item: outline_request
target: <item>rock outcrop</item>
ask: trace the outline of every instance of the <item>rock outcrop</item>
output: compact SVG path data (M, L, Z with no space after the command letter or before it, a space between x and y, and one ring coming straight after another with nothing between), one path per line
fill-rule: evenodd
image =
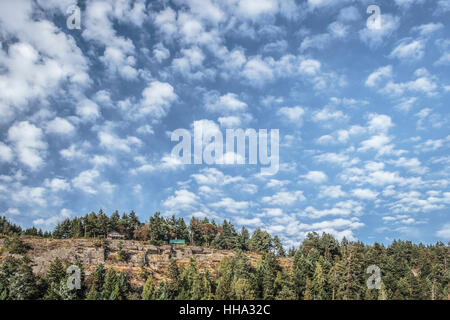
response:
M212 275L218 263L223 259L235 255L234 251L179 245L167 245L157 246L138 241L128 240L103 240L81 239L24 239L23 241L31 248L26 255L31 259L34 273L40 276L45 275L52 261L57 258L71 264L81 260L87 276L94 271L98 264L104 264L106 268L113 268L119 272L125 272L130 276L132 283L142 287L144 279L140 276L144 269L153 275L157 281L165 278L170 259L175 259L179 264L184 265L189 263L191 258L195 259L200 270L207 269ZM255 253L247 253L252 264L256 265L259 255ZM281 261L282 267L290 267L291 263L290 259L284 257ZM17 256L2 250L0 261L8 256ZM3 240L0 239L0 248L3 248Z

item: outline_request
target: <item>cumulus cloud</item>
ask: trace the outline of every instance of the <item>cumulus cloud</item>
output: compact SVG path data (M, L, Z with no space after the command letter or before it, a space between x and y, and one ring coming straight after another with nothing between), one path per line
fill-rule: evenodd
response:
M235 201L234 199L230 198L223 198L219 201L211 204L211 207L225 210L227 212L237 214L237 213L244 214L245 214L245 212L249 207L249 202L245 201Z
M389 14L380 14L381 22L381 27L379 28L367 27L359 32L360 39L371 47L376 47L380 46L383 41L390 36L399 28L400 24L400 18L396 16L393 16Z
M436 232L436 236L446 241L450 239L450 224L445 224L441 229Z
M283 107L278 110L277 114L290 122L292 122L297 123L299 127L300 126L302 125L302 119L305 112L304 108L300 107L301 106L298 106L294 107Z
M378 193L372 190L368 189L357 188L359 189L354 189L352 190L352 194L356 197L360 199L369 200L375 200L378 195Z
M142 93L142 99L140 103L139 107L137 111L140 116L144 116L149 115L155 120L159 120L167 115L173 102L176 100L177 96L174 91L174 88L168 83L161 82L157 81L152 81L147 88L144 89Z
M393 66L389 65L387 66L378 68L377 70L370 74L365 83L367 87L373 87L379 84L381 80L391 78L392 76L392 67Z
M320 171L311 171L306 174L301 176L300 177L310 182L315 183L321 183L325 182L328 178L326 174L324 172Z
M52 179L46 179L44 182L44 186L45 186L50 189L54 192L63 191L68 191L71 189L70 185L69 181L68 183L65 179L58 178L54 178Z
M399 43L397 47L394 48L390 55L391 58L397 58L405 62L416 61L422 59L424 55L425 43L423 40L418 40L404 39Z
M0 162L4 162L8 163L12 161L14 157L14 155L12 149L7 145L2 142L0 142Z
M174 191L176 195L172 195L163 202L163 206L169 209L179 211L193 210L196 207L199 200L199 197L193 193L184 189Z
M223 114L227 114L237 112L245 111L248 105L244 102L240 101L237 95L232 93L228 93L219 97L215 97L209 98L214 101L205 104L205 106L208 111L217 112Z
M307 200L304 196L302 191L281 191L277 193L276 193L271 196L266 196L262 198L262 203L267 203L273 205L286 206L290 206L299 201Z
M57 117L51 121L47 124L46 131L48 133L63 135L70 135L74 133L75 131L75 127L67 120L63 118Z
M43 130L26 121L22 121L13 125L8 132L8 139L13 145L16 153L21 163L33 170L35 170L44 164L44 159L47 148L47 144L44 140Z
M33 221L33 224L38 226L47 228L56 226L56 224L66 219L71 218L72 213L70 209L63 208L60 212L59 214L52 216L48 218L40 218Z

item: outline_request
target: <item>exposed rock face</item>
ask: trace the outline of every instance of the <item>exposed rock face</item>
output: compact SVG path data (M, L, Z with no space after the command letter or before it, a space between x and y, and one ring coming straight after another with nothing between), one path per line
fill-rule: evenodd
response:
M101 262L107 268L113 268L117 271L128 273L135 285L142 286L144 280L140 275L143 268L154 276L157 281L164 278L171 258L176 259L179 264L187 264L193 256L196 261L200 270L207 268L212 275L216 266L222 259L235 255L234 251L221 250L181 245L168 245L156 246L137 241L125 240L106 240L72 239L63 240L55 239L23 239L31 248L26 255L32 260L33 272L40 276L45 274L54 258L58 258L70 264L80 260L83 265L86 275L90 275ZM247 253L252 263L256 264L259 255L255 253ZM8 256L14 256L5 251L0 257L0 261ZM127 256L126 262L120 259L120 250ZM291 265L290 259L282 259L282 265ZM0 248L3 247L3 240L0 239Z

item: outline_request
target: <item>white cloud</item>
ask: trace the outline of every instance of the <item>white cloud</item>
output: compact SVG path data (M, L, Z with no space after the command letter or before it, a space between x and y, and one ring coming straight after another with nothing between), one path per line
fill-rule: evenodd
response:
M239 213L244 214L245 212L249 207L249 202L245 201L235 201L234 199L227 197L228 198L223 198L219 201L211 204L211 207L225 210L227 212L236 214Z
M450 0L439 0L437 4L437 8L435 12L436 15L440 15L446 13L450 11Z
M136 129L136 132L142 135L153 135L154 133L153 127L147 124L146 125L140 126L140 127Z
M83 120L88 121L94 121L98 118L100 117L100 108L96 103L89 99L83 99L77 104L76 108L76 112Z
M308 206L300 215L309 217L315 219L330 215L335 216L343 216L356 215L360 215L363 209L362 205L358 202L353 200L349 200L345 201L341 201L335 204L332 208L320 210L316 209L312 206Z
M50 180L48 179L47 178L44 182L44 186L51 189L53 192L64 191L68 191L71 189L70 185L71 184L64 179L58 178L54 178Z
M7 217L16 216L20 214L20 211L16 208L8 208L4 213L3 211L2 215Z
M74 187L79 189L87 193L92 194L97 194L98 192L98 186L96 183L97 179L100 175L98 171L94 169L90 169L92 170L87 170L82 172L76 177L72 180L72 184Z
M231 183L240 182L244 180L241 176L232 177L234 176L225 175L219 170L215 168L207 168L200 170L200 173L192 174L191 177L200 185L204 185L221 186L226 185Z
M289 184L290 182L289 180L285 180L281 181L276 179L271 179L266 183L266 187L271 188L281 188Z
M193 210L197 205L199 200L198 196L187 190L183 189L181 190L176 190L174 195L171 196L163 202L163 206L170 209L177 211Z
M8 140L14 145L14 149L18 156L21 163L27 166L32 170L35 170L44 164L44 158L48 144L43 139L43 133L41 129L32 124L27 121L21 121L23 122L16 123L8 130Z
M412 6L414 4L421 4L425 2L427 0L394 0L397 5L404 8L408 8Z
M230 128L237 128L241 127L242 121L243 120L239 117L235 116L229 116L225 117L220 117L216 120L220 123L221 127Z
M54 216L47 218L42 218L34 220L33 223L35 225L47 227L53 227L58 223L66 219L71 217L72 213L69 209L63 208L60 212L60 213Z
M444 25L441 23L429 23L427 24L423 24L419 26L412 28L412 31L415 32L419 33L420 36L427 36L440 30L444 28Z
M392 58L397 58L405 62L416 61L422 59L424 55L425 43L423 40L419 40L403 39L399 44L391 53L390 56Z
M325 108L314 112L312 117L313 121L318 122L327 122L331 120L338 121L344 121L348 120L348 116L347 116L340 110L334 110L328 107Z
M367 87L373 87L377 86L380 82L380 81L384 79L388 79L392 77L392 67L393 66L389 65L387 66L378 68L378 69L371 74L370 74L365 83Z
M390 160L392 161L390 162L396 166L405 168L415 173L422 174L427 173L428 169L421 166L421 162L416 158L411 158L407 159L407 158L402 157L396 160Z
M39 187L34 187L22 186L19 190L13 193L11 197L13 201L22 205L46 207L47 203L46 192L45 188Z
M324 172L320 171L310 171L306 174L301 176L300 177L308 181L315 183L321 183L325 182L328 178L326 174Z
M359 20L361 17L359 9L353 6L348 6L350 7L346 7L340 10L338 18L339 22L340 21L348 22L355 21Z
M242 73L245 78L250 81L250 84L256 86L261 86L267 82L273 80L274 74L271 67L263 60L259 57L255 57L247 62Z
M323 186L320 188L320 192L318 196L320 198L330 198L335 199L344 197L348 194L341 189L343 187L339 186Z
M356 197L360 199L369 200L375 200L378 195L378 193L372 190L368 189L357 188L352 190L352 194Z
M436 232L436 236L444 240L449 240L450 238L450 224L445 224L441 229Z
M384 39L389 37L399 28L400 24L400 18L396 16L393 16L389 14L380 14L381 22L381 28L372 28L374 27L369 28L367 27L359 32L360 38L363 42L367 44L371 47L378 47L382 43Z
M318 74L320 72L321 68L321 64L319 61L312 59L306 59L300 62L299 71L302 74L309 76L314 76Z
M117 35L113 25L115 18L121 22L130 23L141 26L144 21L145 13L145 4L141 1L135 1L131 7L131 2L123 1L115 3L111 3L102 1L92 1L87 4L83 21L83 30L82 35L86 40L91 41L100 46L104 47L104 53L99 59L104 63L111 76L118 74L125 79L129 80L136 79L138 72L134 66L136 61L134 44L130 39Z
M438 65L442 65L446 66L450 65L450 53L446 52L435 62L435 65L440 66Z
M33 100L43 105L48 105L50 97L61 95L67 92L63 85L68 85L69 92L78 91L91 83L88 74L88 63L72 36L63 32L51 22L45 19L35 19L34 2L26 1L0 1L0 22L2 26L2 32L6 39L15 39L8 47L7 53L0 49L1 64L7 66L0 78L0 110L2 114L2 121L10 121L16 113L28 110Z
M13 160L14 157L12 149L7 145L0 141L0 162L4 162L9 163Z
M156 60L160 63L170 57L170 51L161 43L159 43L155 45L153 51L153 55L154 55Z
M162 82L156 81L152 81L147 88L143 90L142 95L142 99L139 107L137 111L140 116L150 115L153 119L158 120L165 117L169 111L172 103L176 100L177 96L174 91L174 88L170 84Z
M305 110L301 107L299 106L295 106L297 107L283 107L278 110L277 114L291 122L294 122L298 124L298 126L301 126L302 122L303 115L305 114Z
M302 201L306 199L304 196L302 191L281 191L271 196L266 196L262 198L262 202L267 203L272 205L289 206L293 205L295 202Z
M109 132L101 131L97 134L100 142L100 145L108 150L112 151L116 151L131 152L133 147L138 147L143 144L141 140L133 136L129 136L124 139L118 137L114 134Z
M75 132L75 128L70 122L63 118L57 117L51 121L47 124L46 131L48 133L66 135L70 135L74 133Z
M263 223L260 218L254 217L256 218L247 218L237 217L234 219L238 225L247 226L258 227L263 225Z
M374 132L387 133L391 127L395 126L392 122L391 117L387 115L383 115L372 113L373 114L369 114L368 120L368 127L371 132Z
M391 142L391 138L383 134L378 134L380 135L375 135L368 139L361 142L361 147L357 150L360 151L367 151L372 149L373 150L377 151L379 155L388 154L392 153L393 149L393 145L389 143Z
M227 114L237 112L245 111L247 107L246 103L239 100L237 95L232 93L228 93L216 98L210 103L206 103L205 107L208 111L217 112L223 114Z

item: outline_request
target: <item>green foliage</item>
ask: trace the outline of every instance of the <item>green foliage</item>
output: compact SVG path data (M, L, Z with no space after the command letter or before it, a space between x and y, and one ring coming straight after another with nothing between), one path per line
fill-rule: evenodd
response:
M3 235L14 235L14 234L18 235L22 233L22 228L10 222L5 218L7 217L0 217L0 234Z
M124 250L123 249L123 244L121 241L118 246L119 250L118 255L119 260L123 262L127 262L129 259L129 254Z
M271 250L273 245L271 236L265 231L260 230L259 228L254 231L254 232L251 238L250 243L250 247L251 251L258 252L269 252L269 250Z
M134 213L120 215L116 211L110 218L100 210L99 214L92 213L82 218L68 219L59 224L52 235L62 238L85 236L95 238L99 248L106 244L103 238L109 230L117 230L129 238L146 236L152 243L163 243L174 238L187 240L192 244L236 251L235 254L222 260L210 276L208 270L200 268L194 258L185 267L174 259L169 261L166 279L157 282L147 270L144 259L140 265L145 283L142 288L132 288L127 274L119 273L100 264L85 282L83 267L80 262L75 263L81 268L81 290L69 290L67 282L69 276L66 272L67 266L58 258L52 261L45 276L38 277L33 274L30 260L26 257L19 259L9 256L4 257L0 266L0 299L100 300L151 299L185 299L206 300L217 299L232 300L236 299L323 300L348 300L352 299L379 300L445 300L450 298L449 246L439 242L434 245L413 244L409 241L395 241L387 247L377 243L369 245L344 239L339 242L330 235L313 233L309 234L298 248L290 248L288 253L291 263L286 262L286 254L279 238L270 236L265 230L256 229L251 236L246 228L237 233L230 221L225 221L220 226L206 218L201 220L192 218L188 228L182 218L164 218L157 212L146 225L142 224ZM39 230L31 228L24 231L0 218L0 231L5 234L4 249L10 253L25 255L29 250L19 236L49 236ZM366 271L369 265L377 265L381 271L381 289L369 289L366 284L369 275ZM259 252L259 258L255 266L251 263L248 250ZM128 256L119 243L119 256L122 261L128 261Z
M39 293L36 278L33 274L29 259L25 257L20 259L18 259L11 257L6 257L0 267L0 300L26 300L39 298Z
M154 280L152 276L150 275L147 279L143 288L142 297L141 295L142 300L154 300L155 298L156 288Z
M8 237L4 240L4 246L9 253L14 254L26 254L30 247L22 241L18 235L12 235L14 236Z

